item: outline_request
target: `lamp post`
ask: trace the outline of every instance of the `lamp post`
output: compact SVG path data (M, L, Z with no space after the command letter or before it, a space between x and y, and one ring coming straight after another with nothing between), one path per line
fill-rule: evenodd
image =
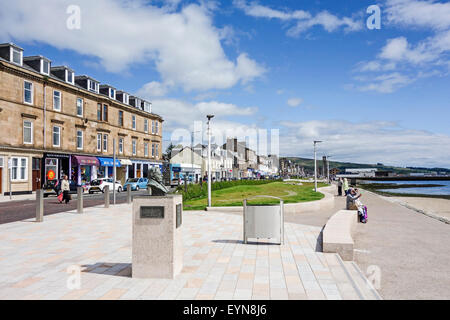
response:
M194 183L194 180L196 184L195 178L194 161L194 137L195 133L201 133L201 131L192 131L191 140L191 156L192 174L192 178L193 176L192 183Z
M330 177L330 171L329 158L332 157L328 155L327 157L326 155L327 167L327 175L328 183L330 183L331 182Z
M116 140L117 139L113 138L113 205L117 204L116 203L116 175L117 177L116 170Z
M315 140L314 143L314 183L315 187L314 188L315 192L317 192L317 167L316 150L316 146L317 144L322 142L323 141Z
M207 119L208 119L207 123L208 127L208 207L211 207L211 139L210 120L215 116L213 115L207 115Z

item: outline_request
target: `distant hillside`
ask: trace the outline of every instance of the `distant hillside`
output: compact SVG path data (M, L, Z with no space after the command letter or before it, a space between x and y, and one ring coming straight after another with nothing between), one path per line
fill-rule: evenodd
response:
M445 172L450 174L450 169L443 168L439 168L407 167L406 168L390 166L386 166L382 164L365 164L348 162L344 162L330 161L330 169L337 168L343 171L347 168L376 168L380 171L391 171L398 174L420 173L439 172ZM314 172L314 160L305 158L295 157L284 157L281 159L287 159L305 168L306 171L310 172ZM317 159L317 163L318 167L322 167L322 158Z

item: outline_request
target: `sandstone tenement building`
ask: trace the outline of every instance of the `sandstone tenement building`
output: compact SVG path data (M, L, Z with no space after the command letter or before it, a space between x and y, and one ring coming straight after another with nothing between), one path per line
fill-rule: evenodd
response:
M115 141L117 159L117 177L123 182L128 178L145 176L150 167L155 166L161 167L162 145L162 126L163 120L159 115L152 113L152 104L140 98L132 96L109 85L103 84L89 76L76 76L73 70L66 66L52 66L50 59L42 56L24 57L24 50L15 44L0 44L0 194L8 194L12 189L12 194L30 193L39 188L48 180L59 179L66 174L74 181L82 185L88 183L93 179L112 176L113 157L113 141Z

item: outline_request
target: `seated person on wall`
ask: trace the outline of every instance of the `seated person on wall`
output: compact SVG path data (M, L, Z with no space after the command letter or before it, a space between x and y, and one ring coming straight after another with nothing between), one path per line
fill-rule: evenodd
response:
M358 192L357 189L350 188L346 199L346 209L349 210L358 210L358 202L360 201L356 201L361 197L361 193Z

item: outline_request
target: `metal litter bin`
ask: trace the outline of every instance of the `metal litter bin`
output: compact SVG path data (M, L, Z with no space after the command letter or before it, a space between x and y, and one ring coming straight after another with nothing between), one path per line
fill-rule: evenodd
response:
M272 196L256 196L256 197L245 199L243 209L244 209L243 220L243 233L244 243L247 243L249 238L264 239L277 239L279 244L284 244L284 203L282 199ZM247 201L257 198L274 198L280 200L280 205L247 205Z

